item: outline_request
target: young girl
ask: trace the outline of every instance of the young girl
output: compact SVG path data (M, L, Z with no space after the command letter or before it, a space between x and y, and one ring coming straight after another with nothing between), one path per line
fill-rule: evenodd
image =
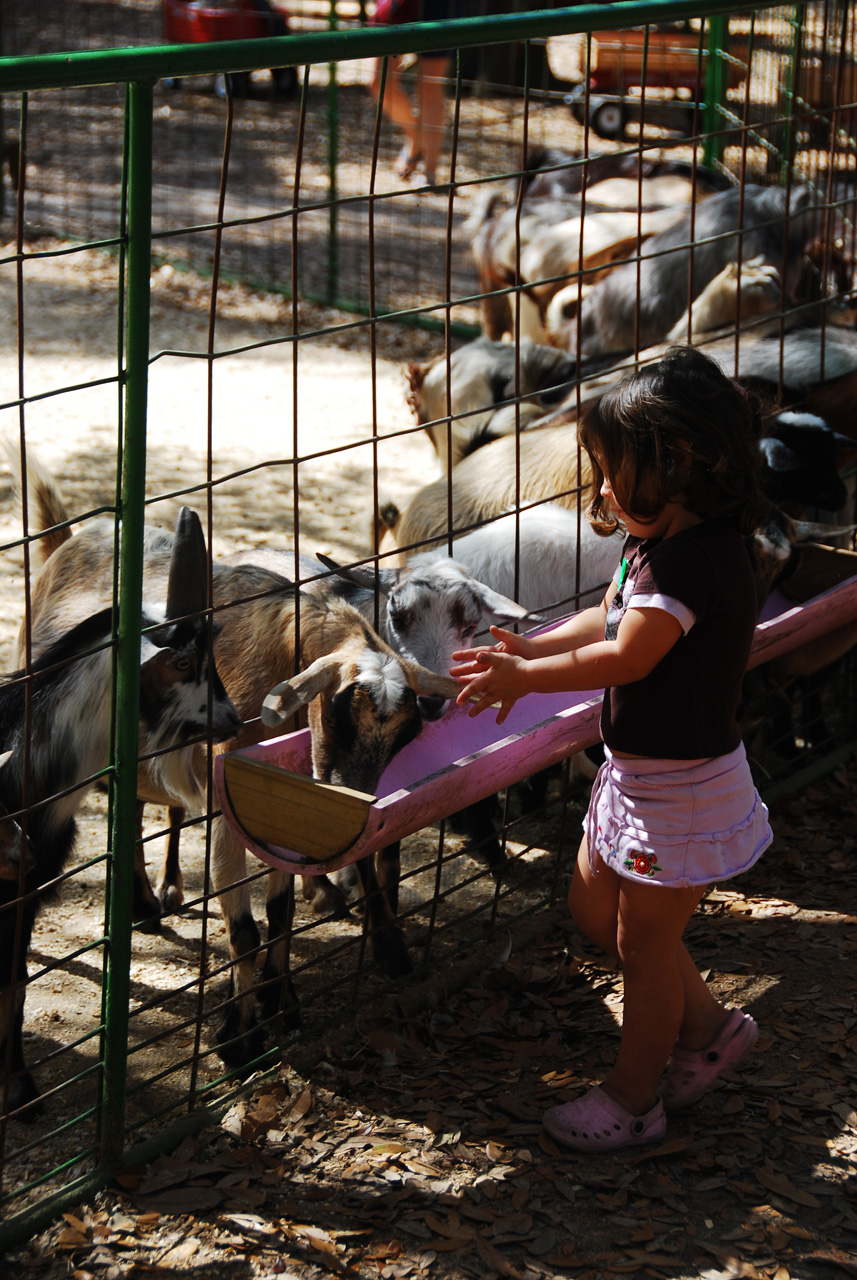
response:
M641 368L609 391L581 425L578 436L593 469L593 498L587 515L597 531L628 530L620 566L601 605L584 610L546 634L527 638L492 626L497 645L456 653L452 673L464 683L457 703L471 703L473 716L500 702L499 723L519 697L534 692L605 688L601 725L606 757L593 791L569 896L570 913L583 932L623 964L624 1010L621 1043L615 1065L600 1086L547 1112L543 1120L550 1135L577 1151L603 1151L661 1139L668 1113L693 1103L753 1046L759 1031L751 1016L716 1002L681 941L684 928L710 882L736 875L753 864L772 840L765 807L755 791L735 718L758 611L754 579L742 534L752 531L763 508L755 446L761 427L749 400L699 350L673 347L659 362Z

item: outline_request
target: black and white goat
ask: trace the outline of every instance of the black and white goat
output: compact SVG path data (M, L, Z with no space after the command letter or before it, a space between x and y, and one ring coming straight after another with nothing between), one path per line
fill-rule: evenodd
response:
M44 646L28 672L17 672L0 685L0 746L7 753L0 769L0 804L23 824L32 854L20 858L17 875L0 878L0 1073L3 1082L2 1111L11 1112L33 1103L39 1094L23 1057L22 1030L27 967L26 957L36 913L56 893L56 882L75 846L76 814L94 778L109 766L113 713L112 682L114 610L110 606L82 620ZM197 615L205 609L207 568L199 519L184 507L172 545L172 561L165 585L166 608L143 616L140 647L139 752L146 757L145 770L165 793L191 808L200 803L199 779L192 765L194 743L209 736L222 737L235 733L238 717L209 660L209 621Z
M787 299L795 296L804 267L804 254L813 241L816 214L809 187L767 188L750 184L712 196L669 228L647 240L640 252L640 258L617 267L595 285L582 300L580 315L581 354L585 356L646 347L665 339L688 305L729 263L759 258L779 270L786 264L782 288Z
M216 663L243 726L223 749L247 745L280 732L291 719L311 726L315 777L371 793L393 755L418 734L423 722L417 699L448 699L458 692L458 684L394 653L349 603L341 598L323 599L298 591L290 580L257 564L212 564L213 604L218 626L215 644ZM213 883L224 915L231 957L234 995L217 1036L225 1062L240 1068L253 1059L262 1042L253 1005L253 968L260 949L260 933L253 918L245 874L246 852L219 817L213 824ZM85 581L89 598L109 594L113 578L113 528L92 522L73 537L54 538L46 563L32 585L30 622L34 646L50 642L62 619L77 607L75 585ZM288 973L289 936L294 903L293 877L272 871L267 882L268 941L263 970L262 1006L267 1017L281 1011L293 1022L299 1009ZM399 974L410 968L403 935L380 888L373 859L364 859L359 869L368 906L373 954L384 970ZM144 595L150 599L164 590L174 541L168 530L148 528L144 540ZM30 465L30 517L35 530L54 529L55 483ZM139 772L138 795L143 799L174 806L184 801L145 766ZM198 749L193 762L200 785L206 777L204 755Z

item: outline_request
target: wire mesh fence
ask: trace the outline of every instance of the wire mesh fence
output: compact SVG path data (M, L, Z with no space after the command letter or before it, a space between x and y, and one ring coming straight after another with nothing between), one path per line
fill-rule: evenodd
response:
M369 94L374 36L330 55L299 49L299 91L280 93L265 58L236 95L234 51L204 72L180 52L161 56L149 102L135 73L107 75L101 85L3 90L6 242L0 277L7 316L1 409L10 468L1 497L4 618L0 632L4 670L23 669L24 833L58 791L70 791L81 832L52 899L37 914L25 973L21 947L41 879L18 850L3 913L18 942L7 963L4 1110L0 1133L6 1239L79 1190L228 1100L249 1070L274 1068L296 1034L329 1039L413 966L421 976L562 898L586 798L585 776L568 768L408 837L384 951L376 914L332 893L323 907L298 895L294 922L267 867L223 859L210 773L201 767L203 796L139 787L147 804L136 860L115 796L129 796L128 733L137 738L136 684L128 685L135 607L116 589L133 590L135 563L118 522L174 530L181 505L196 509L213 565L236 553L282 553L277 569L312 591L320 579L319 550L349 564L392 566L381 537L396 530L403 554L463 537L512 517L497 591L523 600L533 580L525 563L529 521L568 515L552 546L565 565L533 607L570 611L608 582L611 565L590 566L581 543L583 489L542 460L535 469L552 487L529 491L521 463L535 426L572 434L579 410L641 352L669 335L697 340L704 314L691 275L663 332L645 336L640 282L633 288L630 343L584 331L584 297L614 270L642 268L646 242L685 215L691 242L707 201L752 203L760 190L784 193L770 248L750 252L751 235L725 222L704 234L728 243L746 290L714 299L722 364L781 404L807 406L844 434L851 425L854 102L851 6L764 9L725 21L665 6L633 34L609 31L608 11L516 18L500 59L466 39L448 65L443 165L430 189L394 171L401 140ZM747 739L760 783L785 786L854 741L852 670L846 635L818 671L761 669L747 688ZM7 55L159 42L159 6L110 7L112 30L72 27L84 8L46 10L38 45L23 24L3 31ZM56 667L73 716L50 734L67 768L59 780L42 772L39 727ZM478 511L456 503L494 438L515 460ZM140 212L134 149L141 118L151 121L151 244L139 245ZM197 642L196 671L233 625L214 569L205 572L212 600L189 607L224 629ZM34 667L49 641L118 600L118 632L109 623ZM164 606L164 584L141 534L137 548L143 606ZM241 956L261 1004L236 1032L233 966ZM817 518L850 507L821 485L800 490L801 514ZM179 641L152 612L143 615L160 666ZM437 473L435 524L417 526L413 503ZM171 821L181 821L180 863L156 872ZM216 709L206 693L206 725L182 724L183 741L212 740ZM102 661L97 687L80 674L115 648L115 671ZM294 12L295 30L319 30L326 17ZM157 719L154 676L136 678ZM239 591L245 613L262 590L257 582ZM252 738L261 708L240 703ZM13 1029L23 997L23 1064ZM225 668L226 689L239 704L236 668ZM386 601L375 591L372 621L381 625ZM245 663L266 639L247 633ZM360 12L337 12L337 21L359 27ZM837 480L851 455L838 441ZM794 258L788 226L802 215ZM163 741L140 749L160 759Z

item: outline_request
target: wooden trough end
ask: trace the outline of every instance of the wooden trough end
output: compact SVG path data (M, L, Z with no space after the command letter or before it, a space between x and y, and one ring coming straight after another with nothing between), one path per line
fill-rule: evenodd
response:
M306 729L216 757L214 768L215 791L224 817L237 839L264 862L286 873L314 875L333 871L598 742L601 690L578 693L531 695L519 701L501 727L490 711L474 718L463 708L452 707L442 720L424 725L420 735L393 759L379 782L377 797L312 779L310 731ZM804 549L798 574L768 600L757 628L749 666L759 665L832 633L841 633L842 653L857 640L857 583L857 554L818 546ZM821 581L830 586L819 595L800 598Z

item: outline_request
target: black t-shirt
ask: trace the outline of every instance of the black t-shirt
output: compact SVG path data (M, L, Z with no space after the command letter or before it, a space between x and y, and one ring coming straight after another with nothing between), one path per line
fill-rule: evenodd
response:
M643 540L629 535L623 551L623 582L608 611L606 639L614 639L622 616L628 607L662 607L679 618L684 633L653 671L641 680L605 690L601 721L604 744L618 751L664 759L700 759L728 754L740 744L736 714L757 616L757 597L752 567L740 533L729 521L717 519L701 523L665 539Z

